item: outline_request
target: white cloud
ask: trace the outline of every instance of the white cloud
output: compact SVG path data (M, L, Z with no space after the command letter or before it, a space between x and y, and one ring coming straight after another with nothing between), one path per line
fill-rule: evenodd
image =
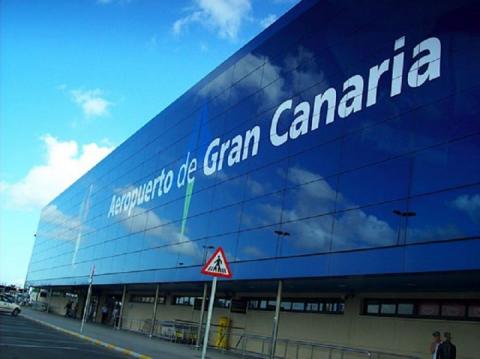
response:
M277 16L274 14L270 14L264 18L260 20L260 24L263 28L267 28L269 26L274 22L277 20Z
M464 212L476 223L480 223L480 194L470 195L462 195L456 198L452 203L455 208Z
M50 224L54 226L53 230L49 231L48 235L50 239L69 241L74 241L77 237L78 233L82 232L82 224L79 216L68 215L64 213L54 204L50 204L42 210L41 219L44 223ZM38 236L44 236L43 232L39 229L39 231L35 234Z
M243 21L247 18L251 10L251 5L250 0L195 0L194 6L190 9L190 13L186 16L174 22L172 29L175 34L179 34L183 32L186 27L193 23L197 23L214 31L222 38L226 38L232 40L237 38L238 33Z
M9 186L10 187L8 183L4 181L0 181L0 193L4 191L8 190Z
M208 51L208 47L205 43L201 43L200 45L200 49L202 52L206 52Z
M76 104L80 106L83 112L86 117L99 117L107 115L109 107L113 104L104 98L103 93L100 89L86 90L77 90L79 89L70 91L73 100Z
M79 144L75 141L61 141L50 135L45 135L41 137L46 149L45 163L32 167L22 179L14 183L1 182L0 189L7 200L7 204L13 207L30 209L44 206L57 195L59 194L113 150L113 146L100 146L94 143L83 145L79 150Z
M153 211L147 212L143 211L139 215L132 217L132 218L127 229L132 233L144 231L145 224L148 220L148 225L149 229L145 232L144 245L150 248L155 248L161 246L167 251L177 254L184 255L199 259L202 253L197 242L193 242L187 235L182 233L179 222L174 223L164 219L160 218L160 216ZM171 245L164 246L169 243Z
M147 50L153 50L157 49L158 45L158 40L156 35L154 35L147 41L145 47L146 45Z
M287 180L296 190L291 202L283 204L283 218L285 221L284 228L293 235L284 239L290 246L310 250L324 250L332 239L332 216L309 217L318 213L328 213L333 211L335 201L340 201L354 205L340 193L336 192L327 181L323 180L321 175L300 167L292 167L289 172ZM367 209L359 209L345 212L337 215L334 233L334 242L337 249L352 246L389 245L398 232L385 220L373 214L369 214ZM250 222L256 225L265 225L278 221L278 214L282 209L274 205L260 204L250 210L248 214L243 213L242 221L249 224ZM252 218L264 218L264 224Z
M254 246L245 246L241 248L242 253L246 255L247 257L252 258L260 258L264 256L265 254L258 248Z
M97 4L98 3L102 5L107 5L116 3L121 4L127 4L132 0L97 0Z
M235 72L247 75L263 65L262 78L261 84L255 76L247 76L236 86L231 89L228 101L235 103L240 99L245 88L249 88L262 89L260 98L262 103L273 104L278 103L288 98L290 91L296 93L304 90L305 83L323 84L328 87L329 85L326 80L324 74L318 67L316 63L314 54L300 46L297 50L296 54L287 56L282 62L284 64L276 65L271 59L250 54L246 55L241 61L235 64ZM199 94L204 97L212 96L216 96L219 88L226 88L230 79L226 76L221 75L200 90ZM282 66L287 68L294 69L288 74L288 79L282 76Z

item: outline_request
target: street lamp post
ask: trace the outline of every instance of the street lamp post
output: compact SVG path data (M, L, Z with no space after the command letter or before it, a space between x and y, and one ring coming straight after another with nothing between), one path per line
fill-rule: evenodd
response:
M269 358L275 358L276 346L277 342L280 313L283 289L283 284L282 280L279 280L278 283L276 301L275 310L273 320L273 325L270 346ZM278 230L274 230L274 233L279 237L277 238L283 237L287 237L291 235L291 233L286 231ZM277 256L278 254L280 244L278 240L277 245Z
M290 233L285 231L279 230L274 230L274 232L277 236L276 250L276 254L277 256L280 255L281 248L281 244L280 237L286 237L290 236Z
M406 223L408 218L416 216L416 212L412 211L403 211L395 209L395 210L392 211L392 213L401 218L400 220L397 237L397 246L398 244L399 246L401 237L400 239L401 228L403 223L402 222L404 221L406 225Z
M80 329L80 333L83 333L84 324L85 324L89 310L91 294L95 270L95 265L93 265L92 268L91 272L89 276L89 284L83 314Z

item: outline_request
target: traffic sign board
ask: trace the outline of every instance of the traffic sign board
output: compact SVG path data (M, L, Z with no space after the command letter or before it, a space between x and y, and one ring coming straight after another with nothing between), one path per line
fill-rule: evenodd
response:
M232 274L227 260L223 250L220 246L205 264L201 271L203 274L212 276L217 277L222 277L231 278Z

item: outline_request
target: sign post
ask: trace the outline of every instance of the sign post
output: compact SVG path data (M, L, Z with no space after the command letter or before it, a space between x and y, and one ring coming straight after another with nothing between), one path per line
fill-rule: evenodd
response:
M94 272L95 272L95 265L93 265L92 268L92 270L89 277L89 283L87 295L83 313L81 325L80 329L80 333L83 333L83 330L84 324L86 320L87 312L89 309L90 300L92 288Z
M215 298L216 289L217 283L217 278L220 277L231 278L232 274L227 260L223 250L220 246L205 264L200 273L211 276L215 277L213 278L209 302L206 326L205 331L201 358L205 359L207 350L208 344L209 333Z
M203 324L203 320L205 308L206 298L207 298L208 284L206 281L204 284L202 300L200 312L200 316L198 329L197 334L196 349L200 349L201 337L202 330Z

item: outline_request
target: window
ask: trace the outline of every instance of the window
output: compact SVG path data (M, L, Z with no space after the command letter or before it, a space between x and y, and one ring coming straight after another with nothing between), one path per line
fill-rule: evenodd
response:
M214 304L215 307L224 308L230 308L231 302L231 300L230 299L222 298L216 298Z
M275 310L276 306L276 301L274 300L268 300L267 305L267 309L270 310Z
M379 309L380 305L378 304L367 304L366 314L377 314L379 313Z
M247 305L248 309L254 309L252 310L259 309L259 300L249 300Z
M230 308L231 304L231 299L225 298L215 298L214 307L221 308ZM202 298L203 297L192 297L193 299L194 310L201 310ZM205 305L204 310L208 310L209 300L209 298L206 298L206 301ZM180 301L182 301L187 303L191 303L190 302L191 299L184 299ZM189 297L183 297L186 298L191 298ZM188 304L183 304L186 305L190 305Z
M11 298L7 296L0 296L0 301L1 301L9 303L13 303L13 302L12 298Z
M419 305L418 314L421 316L438 316L439 314L439 305L436 303L430 303L426 302L428 303L422 303Z
M155 300L155 296L136 295L132 295L130 298L129 302L134 303L149 303L153 304ZM167 299L163 296L159 296L157 300L157 303L160 304L165 304L166 300Z
M449 304L443 304L441 308L441 315L445 317L464 317L466 313L466 308L465 304L462 304L453 303Z
M395 314L396 312L396 304L382 304L381 307L380 313L383 314Z
M479 320L480 320L480 303L470 304L468 311L468 318Z
M480 320L480 303L476 300L472 301L460 299L460 300L445 299L439 300L421 300L423 299L407 300L375 299L365 299L363 313L365 315L387 316L410 317L418 318L458 320Z
M242 299L232 299L231 304L231 312L234 313L238 313L245 314L247 309L247 301Z
M281 311L292 312L312 313L335 314L343 314L344 310L344 302L339 299L299 299L285 298L280 305ZM258 299L254 298L247 301L248 310L256 310L275 311L276 301L269 298L263 299Z
M295 312L302 311L302 313L305 309L305 303L303 302L293 302L292 305L292 311L297 311Z
M173 300L172 304L174 305L178 305L193 306L195 301L195 297L185 296L177 296L173 298Z
M397 307L397 313L400 315L413 315L414 313L414 304L406 303L399 303Z

